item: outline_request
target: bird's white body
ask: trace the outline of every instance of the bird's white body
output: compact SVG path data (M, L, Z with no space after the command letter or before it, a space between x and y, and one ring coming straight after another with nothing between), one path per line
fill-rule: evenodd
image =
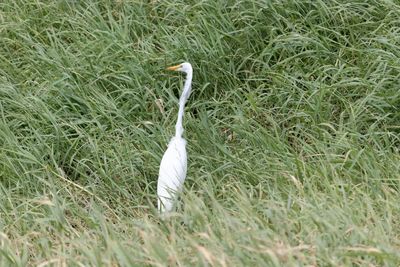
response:
M184 106L190 94L192 77L192 67L190 63L184 63L167 69L181 71L186 73L186 79L181 97L180 96L178 117L176 125L176 131L175 135L170 141L161 161L157 187L158 205L158 209L161 214L169 212L173 210L177 194L182 188L187 172L187 164L186 141L182 138L183 130L182 122L183 120Z
M173 137L168 145L168 147L162 159L160 166L157 190L158 200L158 205L159 211L171 211L175 205L176 194L180 191L186 177L187 169L186 141L182 138L177 137Z

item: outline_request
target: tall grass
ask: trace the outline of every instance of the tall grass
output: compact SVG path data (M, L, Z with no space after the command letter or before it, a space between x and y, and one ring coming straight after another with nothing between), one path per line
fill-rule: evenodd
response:
M400 264L400 154L400 5L395 1L150 1L2 1L0 10L0 266L189 266L395 266ZM159 162L174 128L183 76L165 72L165 66L189 60L194 66L194 85L184 118L189 158L188 176L176 216L167 221L158 220L154 207Z

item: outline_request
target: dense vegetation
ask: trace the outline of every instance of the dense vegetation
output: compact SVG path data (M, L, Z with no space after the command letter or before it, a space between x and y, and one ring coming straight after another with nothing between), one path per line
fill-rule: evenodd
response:
M359 0L355 1L292 0L276 1L73 1L5 0L0 5L0 266L7 266L151 266L394 266L400 264L400 89L400 5L398 1ZM154 206L159 163L169 138L173 135L183 75L165 72L165 67L184 61L192 62L195 71L193 89L185 114L185 137L188 142L189 164L188 176L177 214L168 221L158 220Z

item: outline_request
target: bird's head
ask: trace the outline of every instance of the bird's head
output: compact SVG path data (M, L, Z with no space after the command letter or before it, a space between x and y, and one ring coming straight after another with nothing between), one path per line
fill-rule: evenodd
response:
M167 70L178 71L184 72L187 73L192 72L192 67L190 63L186 62L183 63L175 66L168 67Z

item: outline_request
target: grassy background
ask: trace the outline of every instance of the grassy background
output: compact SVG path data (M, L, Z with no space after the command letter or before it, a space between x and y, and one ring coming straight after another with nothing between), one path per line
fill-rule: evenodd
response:
M400 108L400 6L397 1L313 1L309 0L261 1L53 1L7 0L0 3L0 266L151 266L394 266L400 264ZM193 90L185 114L185 135L188 142L189 166L182 202L176 217L164 222L158 219L154 211L156 183L160 159L173 132L178 109L177 103L183 78L180 74L166 72L164 67L187 60L195 66Z

